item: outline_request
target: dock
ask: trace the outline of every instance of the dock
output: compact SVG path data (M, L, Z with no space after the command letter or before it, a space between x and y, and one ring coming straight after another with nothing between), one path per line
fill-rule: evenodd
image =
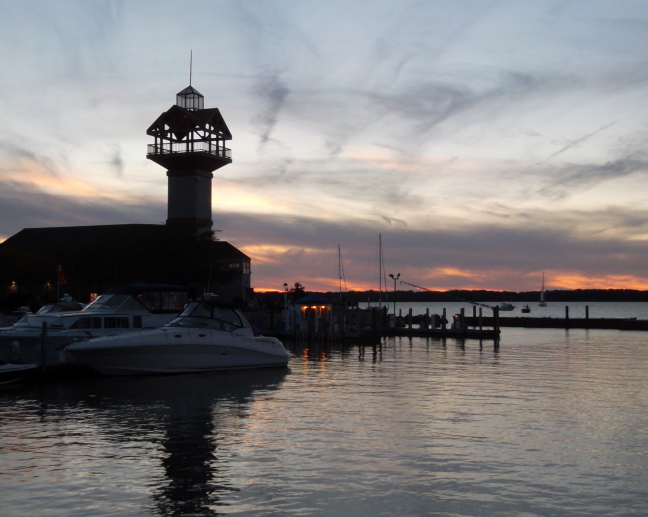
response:
M351 340L359 342L367 341L371 342L384 336L400 336L446 338L485 340L498 340L500 335L498 320L498 310L493 311L495 315L490 325L478 318L474 325L469 325L463 311L459 314L452 316L453 321L449 326L445 308L442 314L429 314L429 310L423 315L413 317L411 309L406 317L397 318L393 315L388 315L386 308L353 309L333 307L325 318L306 317L291 329L285 329L274 313L244 313L254 328L256 333L285 340L340 341Z
M565 318L545 317L541 318L529 317L503 317L499 316L499 327L538 328L583 329L602 329L632 331L648 331L648 320L639 320L635 318ZM493 318L489 317L485 317L482 324L487 326L493 324ZM476 319L471 317L466 317L466 323L470 326L476 324Z

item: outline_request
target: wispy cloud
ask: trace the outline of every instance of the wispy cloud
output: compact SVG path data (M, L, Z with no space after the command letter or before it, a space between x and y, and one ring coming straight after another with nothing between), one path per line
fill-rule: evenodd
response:
M269 75L263 74L258 77L254 90L255 95L261 102L262 106L260 112L253 118L253 122L256 126L260 141L261 146L267 144L271 139L272 133L278 121L280 112L290 92L288 86L281 80L280 74L274 73Z
M112 156L109 160L109 164L114 171L117 177L122 178L124 169L124 162L122 156L122 150L120 144L115 144L113 147L113 151Z
M648 160L641 156L629 157L609 162L602 165L584 164L573 164L560 167L554 175L556 180L539 190L539 194L555 199L561 199L570 196L577 189L581 191L609 180L626 176L639 172L648 172Z
M615 122L612 122L601 127L595 131L585 135L570 142L544 160L537 163L534 165L541 165L548 162L552 160L556 157L571 149L576 147L598 134L614 125Z

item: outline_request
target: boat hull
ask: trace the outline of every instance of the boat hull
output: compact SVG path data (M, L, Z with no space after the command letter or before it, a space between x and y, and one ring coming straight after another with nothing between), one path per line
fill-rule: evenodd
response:
M9 385L17 383L36 374L38 370L39 366L35 364L5 364L0 366L0 386Z
M176 331L170 332L159 330L133 335L95 339L69 346L68 351L84 363L104 375L136 375L204 372L250 368L287 366L290 357L280 342L274 338L259 338L238 336L225 332L204 332Z

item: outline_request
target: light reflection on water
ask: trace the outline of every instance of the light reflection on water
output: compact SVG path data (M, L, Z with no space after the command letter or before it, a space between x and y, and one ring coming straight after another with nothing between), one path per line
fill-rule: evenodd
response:
M107 378L71 382L0 394L0 506L16 516L44 513L49 516L251 515L642 515L647 502L648 386L646 334L609 331L505 329L499 349L490 342L465 342L391 338L374 347L307 345L296 346L289 369L186 376L123 379Z

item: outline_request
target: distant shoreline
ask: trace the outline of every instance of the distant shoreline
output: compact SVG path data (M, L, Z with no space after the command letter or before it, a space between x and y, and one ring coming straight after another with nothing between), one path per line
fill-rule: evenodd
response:
M540 291L519 292L478 290L425 291L402 290L382 292L382 300L401 302L499 302L503 301L514 302L537 302L540 298ZM648 302L648 291L624 289L579 289L575 290L551 290L545 291L545 298L547 302ZM368 302L377 302L381 293L371 290L369 291L350 291L342 294L347 301L351 303ZM254 293L257 297L270 300L279 299L283 300L283 292ZM340 298L340 292L318 292L335 300Z

